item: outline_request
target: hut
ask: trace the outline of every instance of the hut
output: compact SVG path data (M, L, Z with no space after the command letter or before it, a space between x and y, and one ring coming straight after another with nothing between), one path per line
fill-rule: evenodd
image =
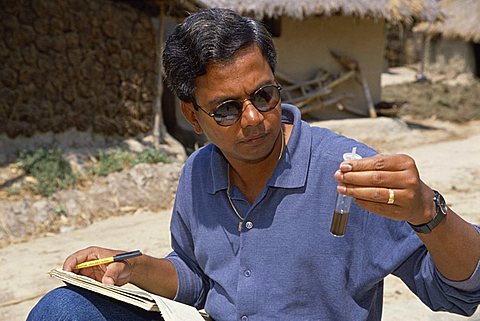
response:
M439 2L445 18L441 21L430 23L424 22L415 27L414 31L421 33L426 35L427 47L424 58L427 70L430 68L435 68L435 64L441 64L443 68L450 69L454 68L453 73L458 72L464 72L471 73L480 79L480 1L476 0L442 0Z
M376 1L354 0L244 0L240 1L224 0L202 0L197 2L207 7L224 7L263 20L272 31L278 52L278 77L286 80L288 84L296 84L306 95L320 86L328 89L321 94L322 100L307 100L307 104L313 107L308 114L318 119L326 119L351 117L355 114L365 116L372 115L372 104L379 102L381 98L381 74L384 68L385 22L410 24L420 21L435 21L441 12L436 0L380 0ZM361 75L339 83L334 82L343 76L348 78L348 70L357 67ZM330 91L328 87L333 82L335 88Z

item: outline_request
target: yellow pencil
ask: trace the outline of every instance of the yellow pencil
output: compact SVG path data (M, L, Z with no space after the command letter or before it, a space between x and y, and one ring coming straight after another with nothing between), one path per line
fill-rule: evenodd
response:
M85 262L78 264L73 268L76 269L80 269L99 265L103 264L107 264L112 262L116 262L124 260L142 255L142 253L139 249L134 251L128 252L120 254L110 257L94 260Z

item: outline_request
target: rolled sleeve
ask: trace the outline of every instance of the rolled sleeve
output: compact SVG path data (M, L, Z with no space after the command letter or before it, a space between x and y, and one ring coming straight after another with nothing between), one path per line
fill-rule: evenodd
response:
M441 280L445 283L453 287L464 291L471 292L480 291L480 261L479 261L475 270L471 276L467 280L461 281L453 281L446 278L439 272L437 271L438 274Z
M178 287L176 295L174 300L195 306L197 308L203 308L205 295L204 294L204 286L203 279L200 274L194 271L179 257L177 253L171 252L166 258L174 265L177 272L178 280Z
M438 272L430 255L424 247L422 247L396 270L394 274L400 277L407 285L419 298L423 302L434 311L447 311L467 316L471 316L475 311L480 302L480 287L473 285L473 277L466 281L458 282L463 284L451 284L452 281L445 282L444 277ZM470 279L472 279L472 284L470 284Z

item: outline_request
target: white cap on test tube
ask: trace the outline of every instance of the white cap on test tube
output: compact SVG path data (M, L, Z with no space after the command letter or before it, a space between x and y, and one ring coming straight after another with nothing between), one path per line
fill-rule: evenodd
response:
M351 152L343 154L343 158L345 161L348 160L362 159L362 156L358 155L356 152L357 147L353 147Z

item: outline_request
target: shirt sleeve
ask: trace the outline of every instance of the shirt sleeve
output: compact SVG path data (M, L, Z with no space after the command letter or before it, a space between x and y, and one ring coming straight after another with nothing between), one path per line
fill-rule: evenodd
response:
M476 291L480 290L480 259L475 270L473 274L467 280L458 282L459 281L453 281L446 278L439 272L437 271L439 275L441 280L447 284L458 289L466 291Z
M448 280L440 274L436 268L432 259L425 246L421 246L404 261L393 273L395 275L401 278L410 289L418 296L420 300L434 311L447 311L471 317L480 303L480 275L478 265L475 272L468 280L460 282L456 282Z
M178 278L178 288L174 300L194 306L198 309L203 309L209 286L209 279L203 272L196 261L194 250L194 244L188 215L186 210L182 210L182 203L186 201L180 195L188 195L181 192L182 180L180 180L171 220L170 228L173 251L166 257L175 267Z

